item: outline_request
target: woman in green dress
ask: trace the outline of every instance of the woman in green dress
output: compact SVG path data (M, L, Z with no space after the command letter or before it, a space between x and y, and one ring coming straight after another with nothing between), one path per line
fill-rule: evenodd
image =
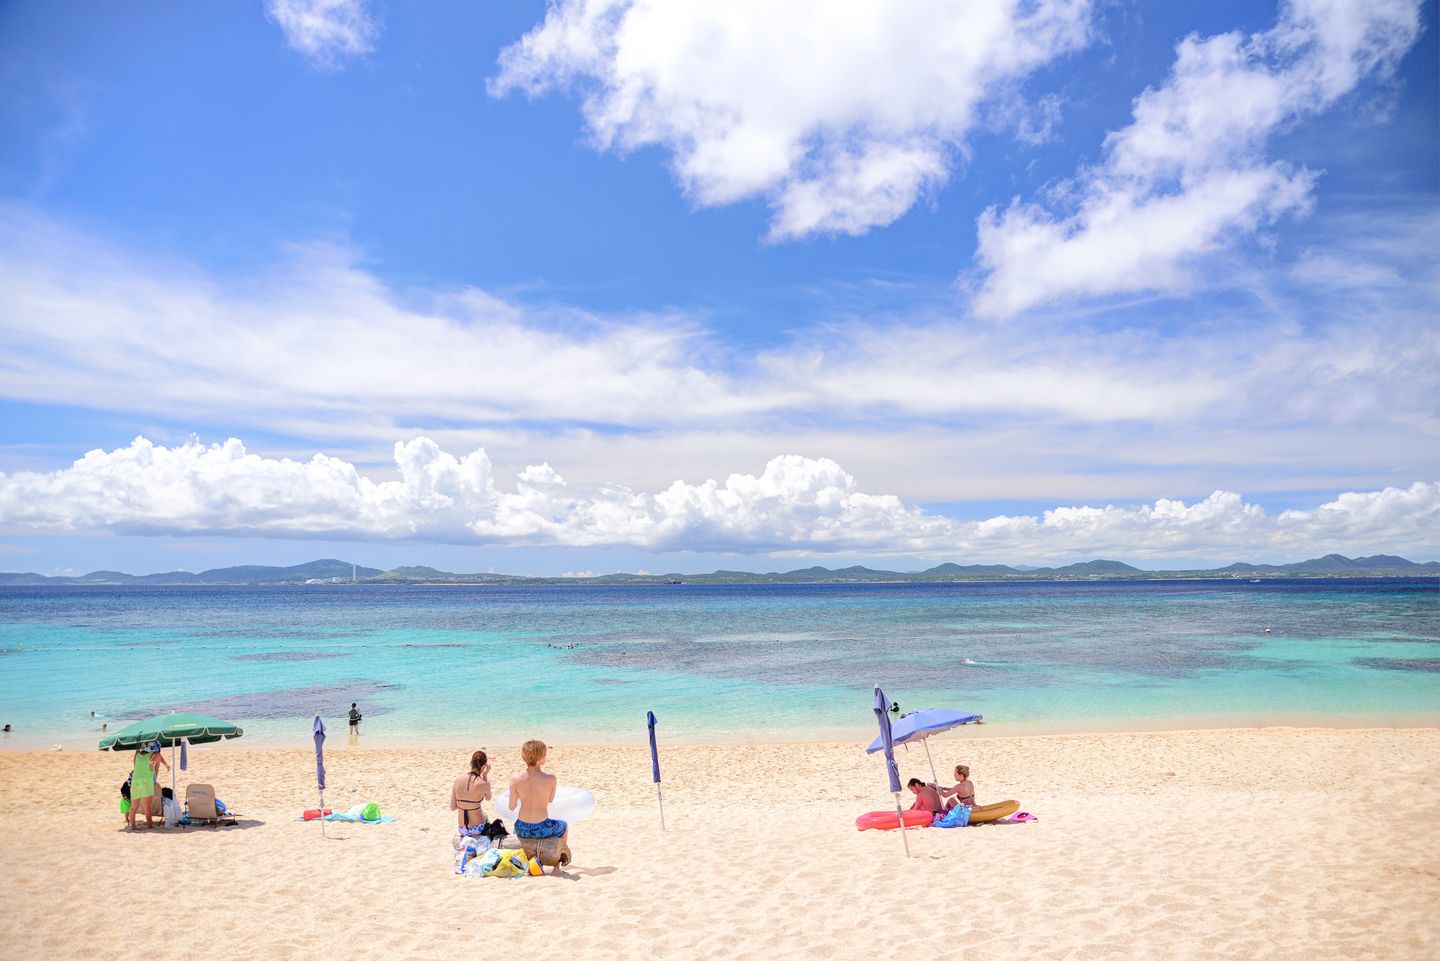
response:
M143 805L147 828L153 829L154 801L157 791L156 774L160 765L169 766L164 759L158 742L152 742L136 752L131 782L131 806L128 816L129 830L135 830L137 810Z

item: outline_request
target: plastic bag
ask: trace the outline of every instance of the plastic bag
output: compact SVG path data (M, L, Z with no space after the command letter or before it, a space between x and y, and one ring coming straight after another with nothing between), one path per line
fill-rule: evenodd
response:
M950 828L963 827L968 825L972 807L965 805L958 805L941 815L937 815L932 826L943 828Z
M457 874L463 873L474 876L468 868L482 858L491 847L492 843L488 838L467 837L463 835L456 835L455 843L454 869Z

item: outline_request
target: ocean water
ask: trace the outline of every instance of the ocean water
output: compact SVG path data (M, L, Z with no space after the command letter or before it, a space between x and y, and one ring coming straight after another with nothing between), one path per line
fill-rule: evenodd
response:
M1433 579L871 585L440 587L348 586L185 588L0 588L0 721L15 726L0 748L93 747L101 726L172 709L194 709L242 722L248 739L306 744L311 716L322 713L341 733L351 700L362 706L364 743L501 744L536 735L557 742L622 742L642 739L645 711L655 710L667 737L678 740L863 736L872 728L871 687L877 682L904 708L947 706L983 712L992 733L1259 722L1434 723L1440 719L1440 581Z

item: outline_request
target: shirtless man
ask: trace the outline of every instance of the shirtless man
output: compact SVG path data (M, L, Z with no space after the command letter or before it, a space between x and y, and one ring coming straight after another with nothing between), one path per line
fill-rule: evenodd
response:
M556 777L543 771L540 766L546 758L547 746L539 740L529 740L521 746L522 758L527 766L525 771L511 779L509 785L512 804L518 799L519 804L515 824L515 832L518 838L539 840L557 838L561 841L560 864L567 864L570 859L567 837L569 828L565 821L549 817L548 805L555 798L558 781Z
M938 792L932 787L916 778L911 778L906 786L916 795L916 800L910 810L926 811L930 813L943 813L944 805Z

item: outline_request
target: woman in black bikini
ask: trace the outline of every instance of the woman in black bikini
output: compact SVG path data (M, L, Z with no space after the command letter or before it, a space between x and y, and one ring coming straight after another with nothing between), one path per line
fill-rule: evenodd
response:
M469 771L455 780L452 789L449 808L457 812L458 829L463 835L473 829L483 828L486 822L483 812L483 801L491 799L491 786L487 778L490 768L486 753L481 749L472 754Z
M970 779L970 769L964 765L956 765L955 774L958 783L949 788L940 788L939 792L941 796L949 799L946 804L947 810L958 805L963 805L973 807L975 802L975 788Z

